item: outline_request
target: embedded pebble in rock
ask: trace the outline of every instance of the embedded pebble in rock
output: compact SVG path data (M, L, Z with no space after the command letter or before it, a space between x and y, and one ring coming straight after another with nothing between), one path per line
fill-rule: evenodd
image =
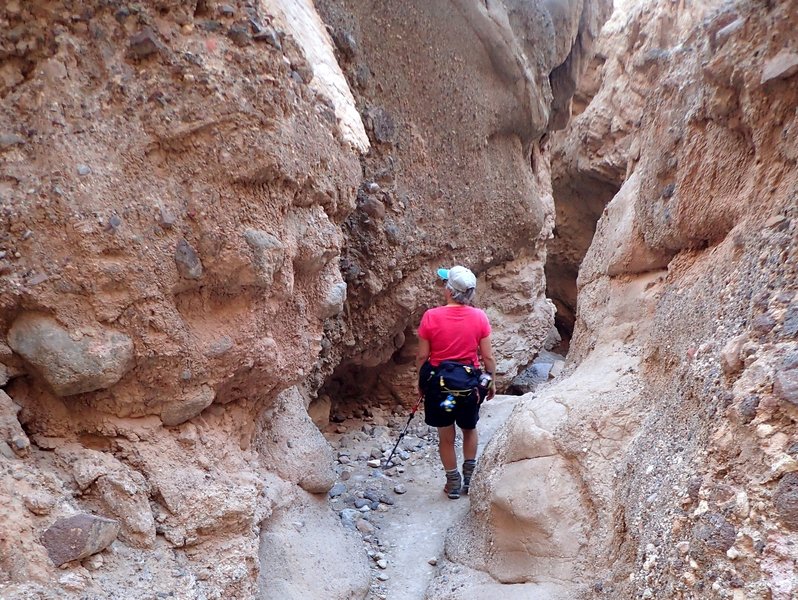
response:
M198 279L202 277L203 271L203 265L195 249L184 239L180 239L177 244L174 257L175 262L180 276L187 279Z
M79 164L77 167L77 171L78 175L82 176L86 176L92 173L92 168L87 165L83 164Z
M119 532L119 523L114 520L84 513L65 518L59 519L45 531L42 537L42 542L54 564L58 566L71 561L81 559L101 551L115 540Z
M49 493L41 491L26 494L23 498L23 502L26 508L31 512L36 515L42 516L50 514L50 513L57 503L57 499Z
M161 49L161 45L154 31L149 28L145 28L133 36L129 39L129 44L128 53L131 58L140 59L150 56L156 53Z

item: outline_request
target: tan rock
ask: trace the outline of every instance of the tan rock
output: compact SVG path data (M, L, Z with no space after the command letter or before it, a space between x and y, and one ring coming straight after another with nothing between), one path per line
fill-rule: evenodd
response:
M260 430L256 444L259 453L281 478L297 484L310 493L326 493L335 482L335 474L332 468L334 461L332 450L305 410L303 398L296 388L290 388L280 394L274 407L263 412L259 418Z

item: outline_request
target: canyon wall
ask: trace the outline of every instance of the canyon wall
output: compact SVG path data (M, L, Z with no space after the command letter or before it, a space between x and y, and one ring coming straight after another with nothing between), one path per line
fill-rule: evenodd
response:
M557 141L554 156L568 163L554 168L585 205L593 201L580 195L608 182L621 187L602 213L578 276L578 310L566 379L523 399L503 434L492 441L475 475L469 517L448 537L448 556L463 568L435 582L435 598L509 597L528 598L763 598L787 600L798 595L796 521L798 329L798 145L794 134L798 125L798 49L794 34L798 17L794 2L720 2L703 5L654 1L618 9L601 34L613 42L601 65L600 85L587 81L590 102ZM570 192L554 202L575 200Z
M549 168L540 138L567 121L571 94L607 8L600 3L397 3L319 2L319 13L309 0L214 2L205 0L134 3L8 0L0 9L0 438L0 588L4 598L144 597L209 598L308 598L323 580L325 598L363 598L368 585L367 556L327 506L325 494L335 480L331 450L307 414L307 406L325 384L340 397L369 393L368 381L379 380L384 392L404 402L413 329L423 309L435 302L434 268L460 261L480 274L480 299L494 321L501 374L510 378L532 358L551 331L553 307L544 297L545 244L554 223Z

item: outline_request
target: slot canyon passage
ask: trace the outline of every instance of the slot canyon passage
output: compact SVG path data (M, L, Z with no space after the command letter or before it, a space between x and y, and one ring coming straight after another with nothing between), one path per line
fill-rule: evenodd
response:
M0 15L0 599L452 599L704 598L795 600L798 594L798 9L793 0L440 0L2 0ZM478 303L491 319L500 395L482 407L480 456L469 496L447 500L435 432L415 416L391 466L385 462L415 403L415 329L424 310L440 302L435 270L464 263L478 275ZM548 380L530 382L527 374L544 359Z

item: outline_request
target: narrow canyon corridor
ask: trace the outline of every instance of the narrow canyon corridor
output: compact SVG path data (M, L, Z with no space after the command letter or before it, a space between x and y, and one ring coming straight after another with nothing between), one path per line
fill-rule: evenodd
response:
M798 36L798 4L791 0L4 0L0 2L0 600L798 600ZM456 264L473 270L479 320L488 317L498 395L481 408L479 456L469 495L447 499L436 430L416 414L390 465L386 462L418 396L419 325L427 310L449 300L437 273Z

